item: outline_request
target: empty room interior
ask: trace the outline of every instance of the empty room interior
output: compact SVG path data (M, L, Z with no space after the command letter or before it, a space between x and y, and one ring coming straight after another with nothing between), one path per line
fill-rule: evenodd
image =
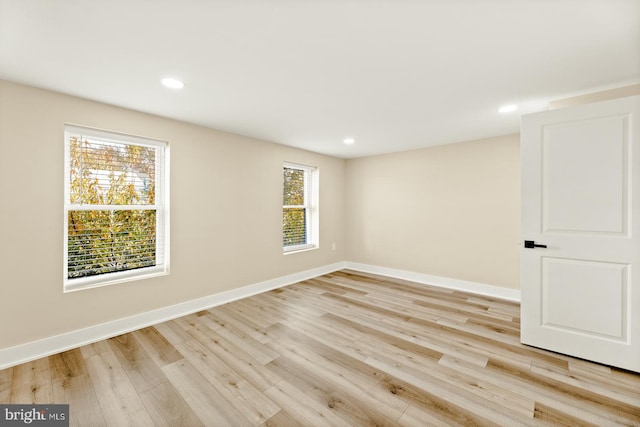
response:
M0 425L145 426L261 426L640 425L640 143L640 0L499 1L141 0L0 0Z

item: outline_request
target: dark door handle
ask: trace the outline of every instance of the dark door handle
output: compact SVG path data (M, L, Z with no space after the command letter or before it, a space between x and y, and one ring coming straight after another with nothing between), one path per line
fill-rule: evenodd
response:
M537 244L536 245L534 241L526 240L524 242L524 247L527 248L537 248L535 247L543 248L547 248L547 245Z

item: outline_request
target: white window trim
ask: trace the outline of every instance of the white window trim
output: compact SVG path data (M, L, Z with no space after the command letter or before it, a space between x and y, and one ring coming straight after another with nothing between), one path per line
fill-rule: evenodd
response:
M70 292L161 276L169 274L170 247L169 218L169 142L75 125L65 123L64 130L64 193L63 286L63 292ZM156 188L154 205L117 205L117 210L133 209L138 210L152 209L156 211L156 236L162 236L164 247L160 258L155 266L95 276L68 279L68 210L114 210L114 205L79 205L70 203L70 136L79 134L87 135L95 139L155 147L163 147L161 159L156 158Z
M288 168L302 170L305 172L305 182L304 195L305 205L283 205L283 208L305 208L307 215L306 230L308 243L300 245L283 246L283 251L284 255L298 252L311 250L319 248L319 210L318 206L319 196L319 172L318 167L288 162L284 162L284 168Z

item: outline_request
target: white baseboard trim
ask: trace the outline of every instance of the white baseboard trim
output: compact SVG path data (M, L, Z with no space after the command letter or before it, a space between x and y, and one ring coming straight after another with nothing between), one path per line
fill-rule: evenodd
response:
M436 276L408 271L346 261L345 268L357 271L400 279L425 284L469 292L491 297L513 301L520 302L521 298L521 291L492 285L449 278Z
M88 344L116 336L203 310L240 299L340 270L346 266L344 262L336 263L273 279L231 290L188 301L85 328L0 350L0 370Z
M340 262L273 279L193 300L188 301L104 323L4 349L0 349L0 370L109 338L220 305L343 269L348 269L425 284L464 291L512 301L520 302L520 291L496 286L377 266L352 262Z

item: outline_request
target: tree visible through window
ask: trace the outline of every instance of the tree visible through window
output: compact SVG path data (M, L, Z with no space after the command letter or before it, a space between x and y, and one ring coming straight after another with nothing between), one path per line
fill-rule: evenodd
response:
M71 288L81 285L98 281L107 281L123 277L123 272L130 272L125 277L166 271L165 244L164 180L164 143L68 126L65 133L67 161L66 192L66 267L65 288Z
M299 250L315 246L316 212L314 200L314 184L313 180L315 169L311 167L287 164L284 167L283 183L283 246L285 251Z

